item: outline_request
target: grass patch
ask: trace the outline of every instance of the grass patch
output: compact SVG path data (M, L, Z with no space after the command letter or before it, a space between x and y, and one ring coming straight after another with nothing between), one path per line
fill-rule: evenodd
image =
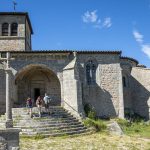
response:
M21 135L21 137L20 135L21 139L28 140L40 140L46 138L46 136L39 134L38 134L34 136Z
M88 118L83 121L83 122L86 127L94 127L96 131L102 131L106 130L107 126L106 126L105 122L99 119L95 120Z
M138 135L142 137L150 138L150 125L141 120L141 121L130 122L126 120L118 119L117 120L117 121L120 126L125 134L130 135Z

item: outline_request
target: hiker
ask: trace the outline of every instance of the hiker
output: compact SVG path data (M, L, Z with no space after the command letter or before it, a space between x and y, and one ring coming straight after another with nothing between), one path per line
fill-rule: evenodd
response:
M32 100L29 96L26 101L26 106L28 109L28 115L29 113L31 118L32 116L32 109L33 105Z
M42 96L39 96L36 101L36 105L38 108L39 117L41 117L41 111L43 103L43 101L41 97Z
M50 102L50 97L46 95L48 94L45 93L44 101L45 107L46 114L47 112L50 116L49 106Z

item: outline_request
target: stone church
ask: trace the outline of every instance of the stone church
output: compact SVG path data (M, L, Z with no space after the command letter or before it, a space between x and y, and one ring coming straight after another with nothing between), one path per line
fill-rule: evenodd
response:
M77 117L84 113L84 107L86 104L90 104L96 112L96 115L100 117L117 117L124 118L124 115L127 110L131 110L135 113L148 119L150 118L150 69L138 64L138 61L132 58L121 56L121 51L83 51L61 50L32 50L32 45L31 38L33 31L30 19L28 13L24 12L1 12L0 15L0 113L5 113L6 97L6 74L5 70L6 66L6 61L2 59L6 57L6 53L10 51L11 58L10 63L11 75L9 83L10 83L10 96L12 107L25 107L25 102L28 96L30 97L35 101L39 95L43 97L46 92L52 99L51 105L61 105Z

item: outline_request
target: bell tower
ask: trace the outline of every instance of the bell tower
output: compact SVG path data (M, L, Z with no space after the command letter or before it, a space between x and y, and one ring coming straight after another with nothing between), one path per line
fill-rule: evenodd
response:
M31 24L28 13L24 12L0 12L0 51L31 51L32 49L31 34L32 36L33 32Z

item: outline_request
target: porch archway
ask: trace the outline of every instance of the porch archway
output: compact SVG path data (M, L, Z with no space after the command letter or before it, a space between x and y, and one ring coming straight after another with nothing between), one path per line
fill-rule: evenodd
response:
M42 65L29 65L20 70L16 75L15 83L17 86L18 104L22 105L24 106L26 102L27 97L31 97L34 101L35 102L37 97L39 96L44 97L45 93L47 93L47 95L51 97L52 101L51 100L51 105L61 105L61 91L60 82L56 74L51 70L47 67Z

